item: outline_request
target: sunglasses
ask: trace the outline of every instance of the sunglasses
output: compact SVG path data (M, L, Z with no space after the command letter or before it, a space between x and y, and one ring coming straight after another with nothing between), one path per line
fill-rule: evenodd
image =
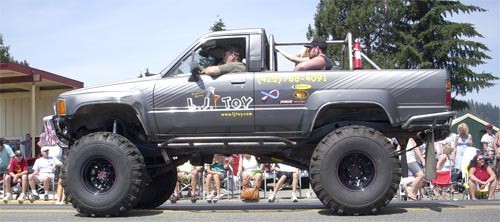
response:
M485 160L483 159L485 158L479 158L476 160L481 161Z

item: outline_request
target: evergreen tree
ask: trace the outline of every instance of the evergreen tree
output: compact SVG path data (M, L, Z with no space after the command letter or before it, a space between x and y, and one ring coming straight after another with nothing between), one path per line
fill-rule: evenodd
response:
M26 66L29 66L29 64L26 60L20 61L15 60L10 54L9 52L10 46L4 45L3 38L3 37L0 33L0 63L4 63L8 62L15 63Z
M225 30L225 26L226 27L222 19L218 16L216 16L220 19L218 21L214 22L213 26L208 30L212 31L221 31Z
M474 37L482 37L471 24L452 22L444 18L460 13L482 12L486 10L476 6L467 5L454 1L427 0L423 1L347 1L321 0L317 7L314 28L309 27L306 37L317 36L328 38L342 39L350 31L354 38L358 37L363 46L363 52L382 68L396 68L415 69L422 68L447 69L449 73L453 92L457 95L465 95L469 92L478 91L483 88L494 86L493 81L500 79L489 73L474 73L471 68L485 63L485 59L492 59L485 52L490 50L484 44L466 39ZM467 103L454 100L453 109L460 109L465 108Z
M9 46L4 45L3 41L3 37L0 33L0 62L4 63L5 62L13 62L13 58L10 56L9 51Z

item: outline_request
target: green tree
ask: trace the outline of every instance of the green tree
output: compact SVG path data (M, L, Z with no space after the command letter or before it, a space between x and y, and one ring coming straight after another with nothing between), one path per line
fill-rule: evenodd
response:
M457 95L462 95L494 85L494 81L500 79L489 73L476 73L470 69L484 63L488 59L492 59L485 53L490 50L486 45L469 39L475 37L483 37L475 29L472 24L452 22L445 17L460 13L482 12L486 10L476 6L464 5L457 1L441 1L437 0L415 1L347 1L321 0L317 7L315 18L314 28L309 27L306 37L317 36L328 38L343 39L347 32L351 32L355 38L358 37L364 48L363 52L382 68L398 68L413 69L424 68L447 69L449 73L453 92ZM453 109L463 109L468 105L465 101L454 101Z
M13 58L10 56L9 49L11 47L4 45L3 41L3 37L0 33L0 62L13 62Z
M219 18L218 21L214 22L213 26L208 30L212 31L221 31L225 30L225 26L226 27L222 19L218 15L217 17Z
M29 66L28 62L26 60L20 61L15 60L10 54L9 52L10 46L4 45L3 38L2 34L0 34L0 61L1 63L10 62L20 64L25 66Z

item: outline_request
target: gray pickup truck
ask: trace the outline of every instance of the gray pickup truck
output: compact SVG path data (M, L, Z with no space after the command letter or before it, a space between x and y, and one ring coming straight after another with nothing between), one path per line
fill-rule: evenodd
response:
M448 135L455 112L450 111L450 82L446 70L352 70L352 38L330 42L344 44L345 58L335 70L307 71L302 72L278 71L277 46L299 45L303 43L275 42L272 35L268 37L263 29L245 29L210 33L200 38L163 71L157 75L66 92L59 96L53 121L58 135L68 146L62 172L63 184L68 199L83 216L119 216L134 208L151 209L163 204L172 193L177 179L176 167L189 159L194 166L211 161L213 154L230 154L247 153L255 155L263 162L283 162L309 171L312 188L324 205L336 213L349 215L374 214L391 201L398 187L403 168L399 158L400 154L388 139L394 137L403 142L418 135L427 141L442 139ZM227 46L240 48L247 72L231 73L218 76L201 75L195 70L219 63Z

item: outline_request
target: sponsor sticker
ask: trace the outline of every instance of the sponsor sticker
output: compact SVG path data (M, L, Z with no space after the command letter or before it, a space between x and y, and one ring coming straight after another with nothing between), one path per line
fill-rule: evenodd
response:
M269 98L274 99L278 99L280 94L279 91L280 90L274 89L270 91L261 91L261 94L264 95L261 99L263 101L267 101Z
M280 100L280 104L292 104L293 102L293 100Z
M294 97L300 100L305 99L309 96L309 93L307 91L303 90L298 90L294 92Z
M298 85L293 85L292 87L293 89L302 90L310 89L312 86L308 84L296 84Z

